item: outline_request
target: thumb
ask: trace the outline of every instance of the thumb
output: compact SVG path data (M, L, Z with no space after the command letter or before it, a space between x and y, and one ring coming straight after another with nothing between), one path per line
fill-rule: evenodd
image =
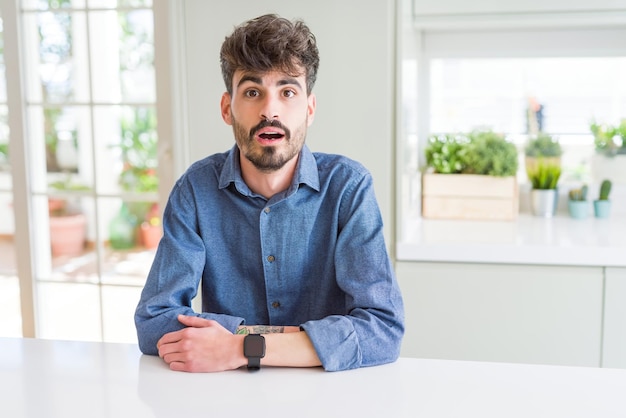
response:
M188 327L202 328L211 326L214 321L199 317L195 316L191 316L179 314L177 320L182 324Z

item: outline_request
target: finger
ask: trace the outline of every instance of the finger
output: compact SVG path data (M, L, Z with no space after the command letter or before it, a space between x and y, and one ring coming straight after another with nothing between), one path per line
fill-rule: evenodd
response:
M179 322L189 327L194 327L198 328L211 326L214 321L199 317L193 316L189 316L180 314L178 317Z
M186 364L182 362L178 361L173 361L169 363L169 365L170 369L174 371L187 371Z
M181 331L175 331L165 334L158 340L157 345L157 349L160 349L163 345L175 343L181 340L182 339L182 335Z

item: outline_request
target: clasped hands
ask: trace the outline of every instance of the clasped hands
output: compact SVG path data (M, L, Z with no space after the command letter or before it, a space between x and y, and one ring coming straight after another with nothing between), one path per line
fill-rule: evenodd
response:
M236 369L248 363L243 354L243 340L246 335L233 334L216 321L194 316L179 315L177 320L187 328L165 334L157 343L158 354L169 366L171 370L191 372L215 372ZM299 331L299 327L283 327L285 332ZM245 327L251 332L255 332L256 325Z

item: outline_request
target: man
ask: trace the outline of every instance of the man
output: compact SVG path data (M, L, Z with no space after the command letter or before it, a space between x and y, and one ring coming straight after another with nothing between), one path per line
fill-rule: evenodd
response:
M307 129L314 119L317 101L312 91L320 60L314 36L302 21L292 22L274 15L265 15L242 24L224 41L220 56L226 91L221 100L222 119L233 128L236 144L229 152L213 155L194 163L173 187L163 218L164 233L134 317L142 352L160 356L174 371L207 372L262 366L323 367L330 372L396 361L404 331L402 299L384 243L381 218L369 172L360 164L345 157L311 152L304 143ZM190 307L200 283L203 311L197 315Z

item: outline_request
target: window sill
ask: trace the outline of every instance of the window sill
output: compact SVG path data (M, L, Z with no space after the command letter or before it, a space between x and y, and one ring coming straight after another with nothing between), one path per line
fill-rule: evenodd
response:
M541 218L521 213L516 221L508 222L487 221L437 220L420 219L407 222L404 229L402 238L397 244L397 261L442 262L465 262L515 264L626 267L626 219L621 216L613 216L608 219L597 219L592 216L583 220L577 220L559 212L555 218Z

